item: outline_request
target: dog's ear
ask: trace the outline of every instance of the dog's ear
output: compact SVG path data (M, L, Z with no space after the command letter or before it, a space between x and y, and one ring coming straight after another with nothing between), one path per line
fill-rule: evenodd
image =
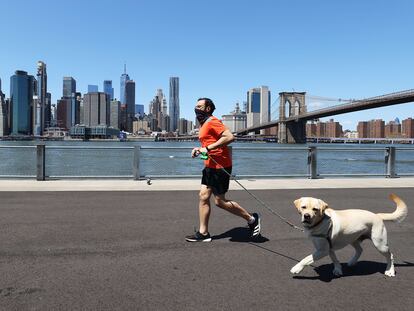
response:
M300 210L301 200L302 199L298 199L293 202L295 206L298 210Z
M325 209L328 208L328 204L322 200L320 199L319 198L319 202L321 214L323 214Z

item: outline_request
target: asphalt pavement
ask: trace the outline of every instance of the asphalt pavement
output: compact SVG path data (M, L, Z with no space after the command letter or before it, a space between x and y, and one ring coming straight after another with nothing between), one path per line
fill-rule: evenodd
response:
M263 217L261 238L253 243L249 238L247 227L243 220L215 207L212 212L210 230L214 240L210 243L186 243L183 237L192 233L198 222L197 191L160 191L0 192L0 310L329 310L412 310L414 303L414 252L413 248L414 234L414 188L391 188L369 189L314 189L256 190L252 192L293 223L299 224L299 216L293 206L293 200L301 196L314 196L322 199L335 209L360 208L376 212L392 212L396 206L386 197L393 191L406 201L409 211L407 219L401 224L387 223L389 242L396 264L396 278L384 277L385 261L368 240L363 242L364 251L357 265L349 269L345 264L354 252L348 247L336 253L343 264L344 276L336 279L332 274L333 266L328 258L323 259L296 276L290 274L289 269L314 249L302 232L293 229L261 207L245 191L230 191L228 197L237 201L249 211L259 211Z

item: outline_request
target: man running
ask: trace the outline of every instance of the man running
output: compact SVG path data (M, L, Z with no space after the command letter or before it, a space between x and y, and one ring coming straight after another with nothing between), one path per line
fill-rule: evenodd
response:
M201 153L208 153L208 158L205 162L205 167L202 172L201 189L199 195L199 229L195 234L186 237L186 241L191 242L208 242L212 241L208 228L209 219L211 211L210 200L211 195L213 194L217 206L225 210L246 220L251 231L252 238L259 236L261 228L260 217L257 213L250 214L236 202L225 198L225 194L229 188L230 175L232 170L232 159L227 145L234 141L234 136L222 123L219 119L212 115L216 107L210 98L199 98L195 107L195 112L197 119L200 123L199 139L202 146L192 149L192 158L196 157Z

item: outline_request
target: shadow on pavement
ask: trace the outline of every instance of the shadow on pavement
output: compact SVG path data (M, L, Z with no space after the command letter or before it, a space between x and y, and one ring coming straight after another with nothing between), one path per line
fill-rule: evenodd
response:
M263 243L269 241L269 239L260 235L258 237L253 239L250 234L250 230L246 227L237 227L218 235L212 236L212 240L217 240L221 239L230 238L229 240L232 242L244 242Z
M382 262L364 261L359 261L356 265L352 267L348 267L346 264L342 264L343 275L341 277L359 276L365 276L374 274L379 273L384 274L386 267L386 263ZM314 268L314 269L318 276L294 276L293 278L297 279L306 280L316 280L318 279L324 282L330 282L334 279L339 277L335 277L332 272L333 270L333 264L325 264ZM395 263L394 265L396 268L401 267L413 267L414 263L404 261L404 263L402 264ZM398 269L395 273L398 274Z
M299 260L297 259L276 251L265 247L259 244L264 243L269 241L269 239L261 235L254 239L251 238L249 229L245 227L237 227L218 235L212 236L212 239L215 240L230 238L229 240L233 242L244 242L276 255L289 259L295 262L299 262Z

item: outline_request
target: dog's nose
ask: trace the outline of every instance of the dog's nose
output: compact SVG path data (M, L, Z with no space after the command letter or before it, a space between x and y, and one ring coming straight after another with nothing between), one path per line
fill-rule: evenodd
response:
M311 216L309 215L311 214L306 214L308 213L304 214L304 219L309 220Z

